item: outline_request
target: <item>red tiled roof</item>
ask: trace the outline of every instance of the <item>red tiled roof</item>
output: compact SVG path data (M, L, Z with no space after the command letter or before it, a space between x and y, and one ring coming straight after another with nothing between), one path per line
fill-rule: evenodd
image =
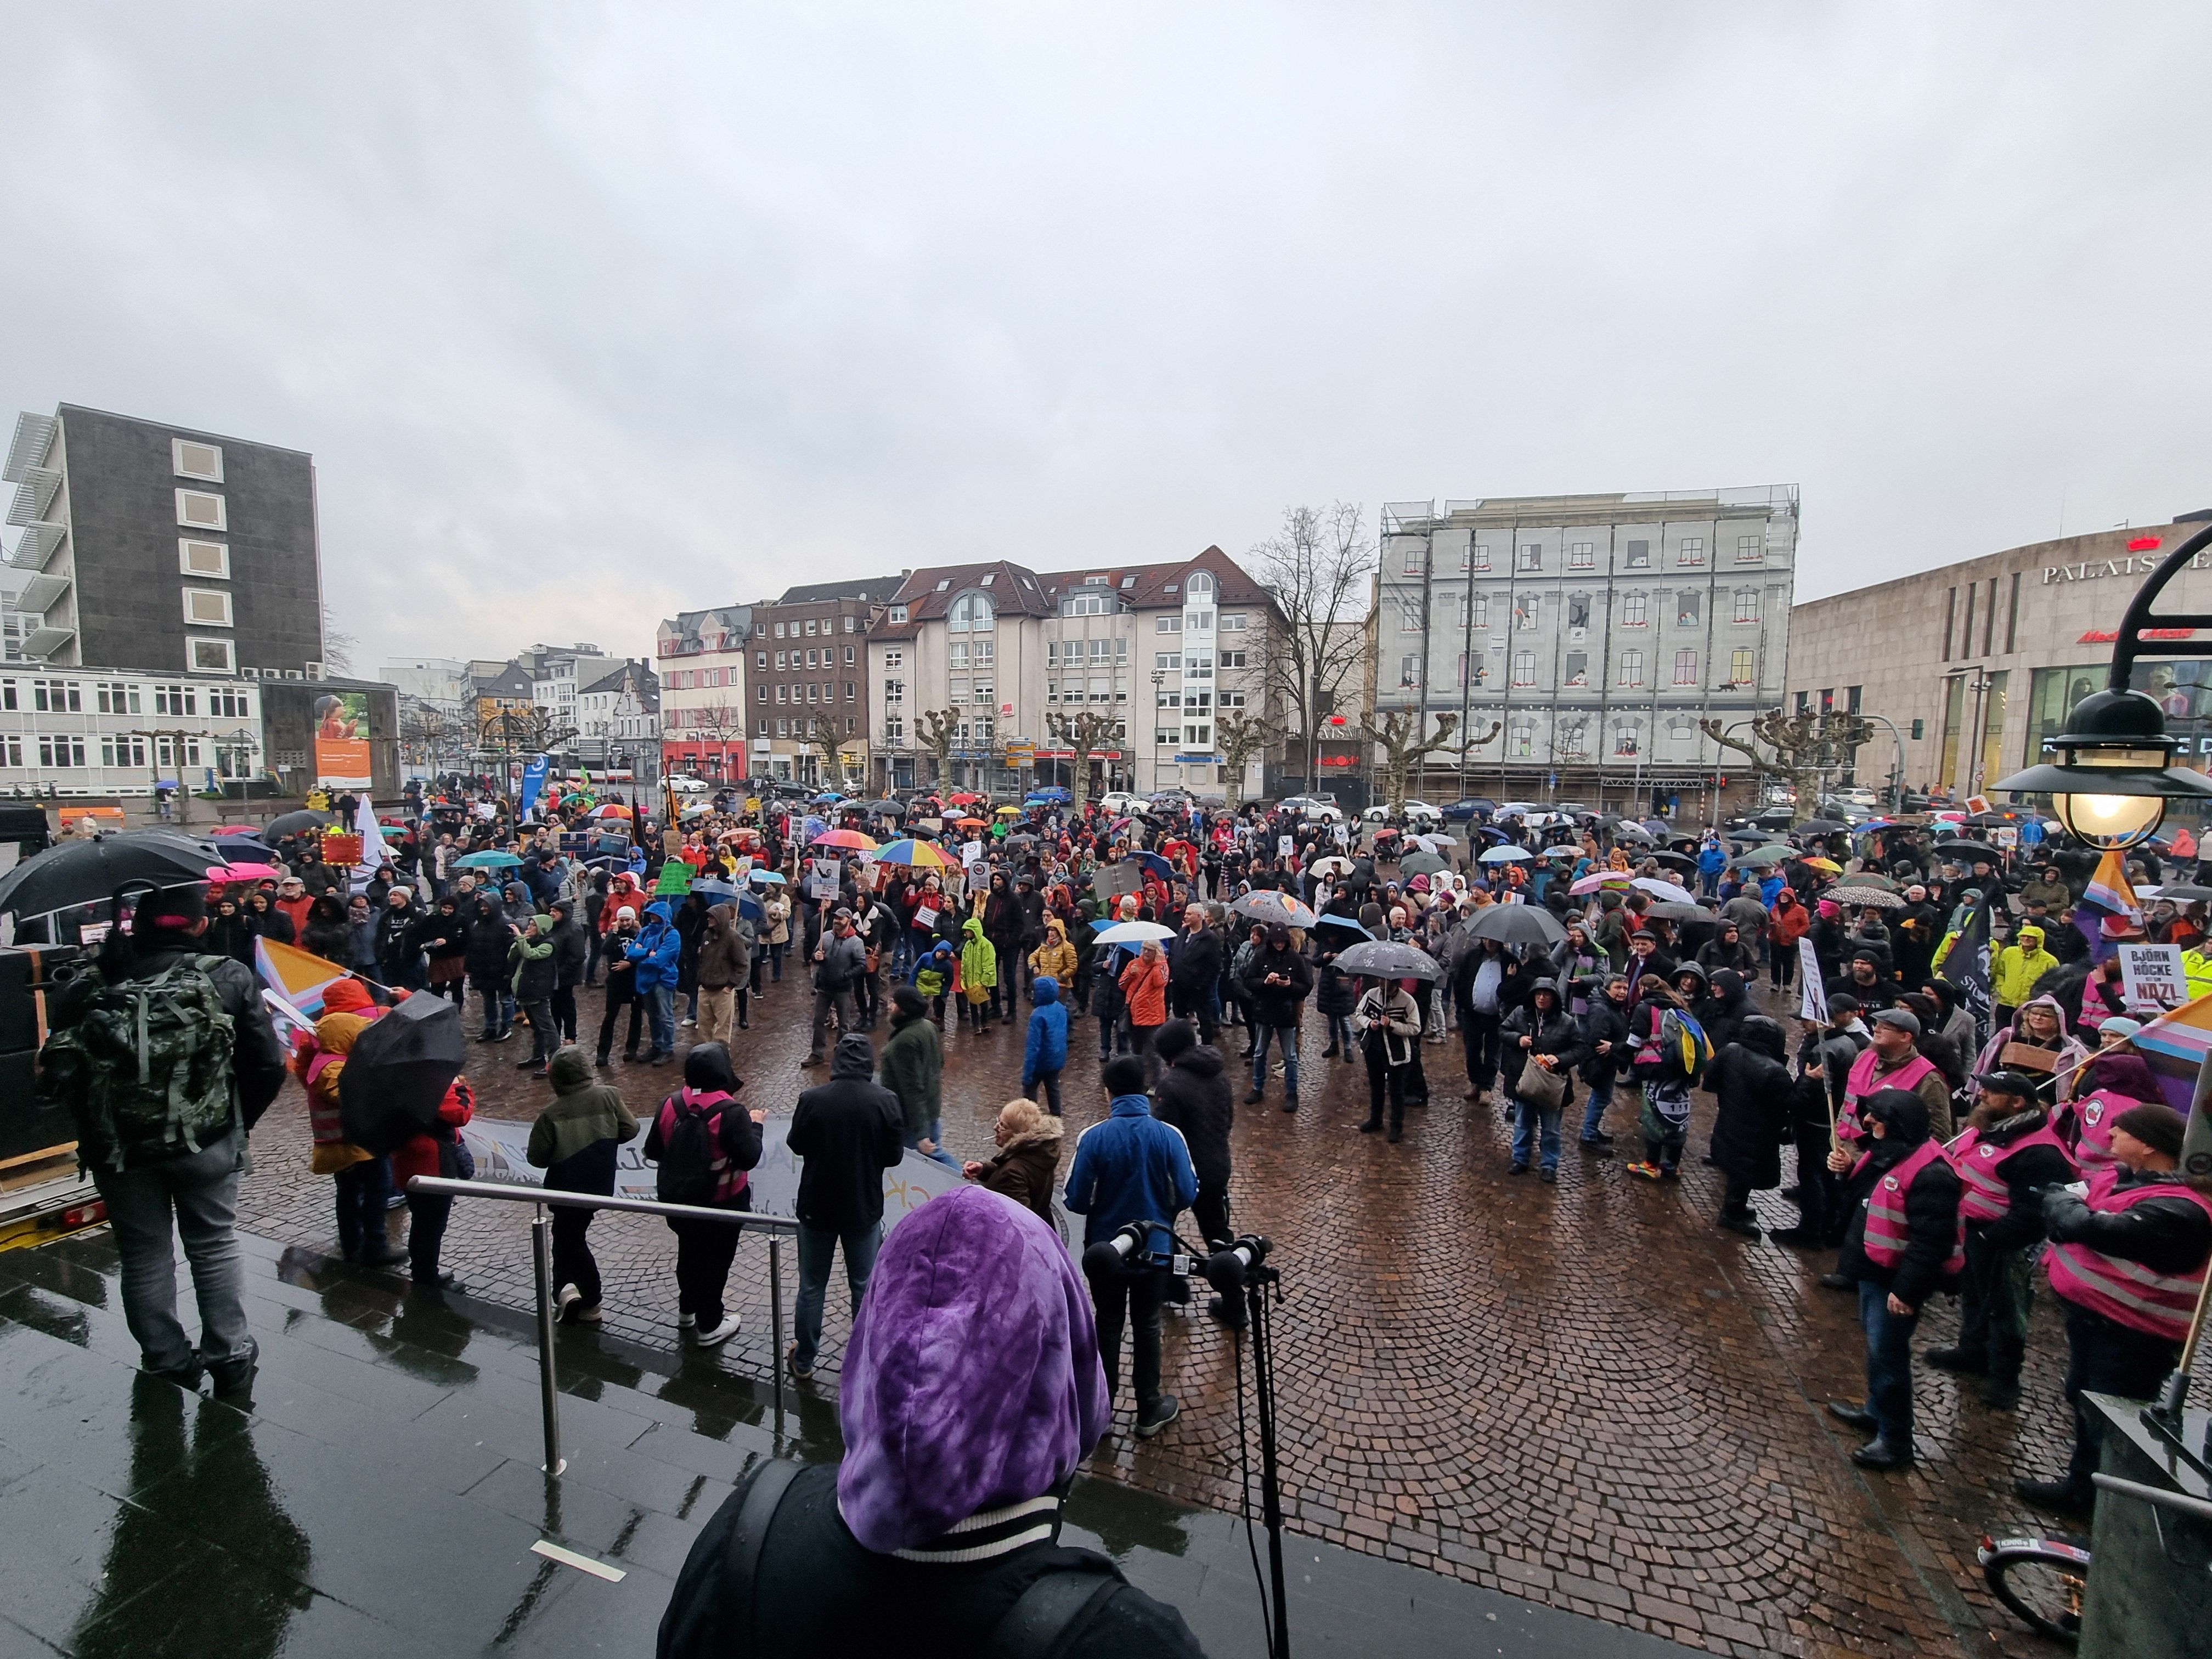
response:
M1098 578L1103 586L1138 609L1159 609L1180 605L1182 586L1191 572L1202 568L1213 575L1219 587L1217 604L1229 605L1272 604L1266 590L1217 546L1210 546L1189 560L1121 568L1096 567L1042 574L1007 561L916 569L888 603L907 608L907 621L895 623L886 616L871 633L872 639L911 638L921 623L943 617L960 593L980 588L988 592L1000 612L1044 617L1056 613L1060 599ZM987 574L994 579L984 588Z

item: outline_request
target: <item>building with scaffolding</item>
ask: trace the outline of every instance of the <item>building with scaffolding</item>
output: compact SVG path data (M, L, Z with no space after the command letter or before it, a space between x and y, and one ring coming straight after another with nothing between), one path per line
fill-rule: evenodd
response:
M1425 732L1447 714L1457 718L1453 743L1426 756L1412 793L1437 801L1464 796L1711 813L1724 780L1733 800L1748 781L1704 726L1735 726L1783 702L1799 520L1796 485L1386 503L1381 521L1373 707L1421 712Z

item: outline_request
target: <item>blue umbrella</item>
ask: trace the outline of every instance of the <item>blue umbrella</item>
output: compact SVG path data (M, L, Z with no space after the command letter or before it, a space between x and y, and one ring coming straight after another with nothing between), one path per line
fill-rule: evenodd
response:
M465 854L455 861L457 866L472 868L520 867L522 861L519 856L508 852L495 850L487 850Z
M740 917L756 923L764 922L765 915L764 907L757 898L749 894L740 894L735 902Z
M1322 914L1314 923L1315 928L1337 928L1356 933L1363 938L1373 939L1371 933L1355 918L1330 914Z
M1173 869L1163 857L1151 852L1132 852L1124 861L1137 861L1149 872L1164 880L1171 879L1174 875Z
M690 890L694 893L702 893L720 900L733 901L740 896L739 890L726 882L713 878L694 881Z
M756 883L766 883L776 884L786 884L787 878L780 872L757 870L748 872L748 880Z

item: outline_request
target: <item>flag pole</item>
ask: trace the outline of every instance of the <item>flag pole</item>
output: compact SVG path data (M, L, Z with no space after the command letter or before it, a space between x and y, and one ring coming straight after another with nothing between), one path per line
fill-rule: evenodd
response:
M2212 1272L2207 1272L2177 1364L2162 1386L2154 1411L2170 1430L2178 1431L2181 1426L2195 1360L2212 1298ZM2201 1177L2212 1162L2212 1120L2208 1120L2209 1095L2212 1095L2212 1065L2199 1068L2185 1129L2179 1170L2185 1178Z

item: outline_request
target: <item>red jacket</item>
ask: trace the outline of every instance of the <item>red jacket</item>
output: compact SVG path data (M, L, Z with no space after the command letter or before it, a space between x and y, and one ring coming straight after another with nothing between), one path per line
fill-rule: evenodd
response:
M392 1177L395 1186L404 1192L405 1182L416 1176L437 1176L441 1172L440 1139L426 1132L405 1142L391 1154ZM457 1133L472 1117L473 1093L465 1079L457 1079L439 1105L437 1115L441 1124Z
M1167 964L1164 957L1149 961L1139 954L1122 970L1119 982L1128 1008L1131 1024L1141 1027L1157 1026L1166 1023Z

